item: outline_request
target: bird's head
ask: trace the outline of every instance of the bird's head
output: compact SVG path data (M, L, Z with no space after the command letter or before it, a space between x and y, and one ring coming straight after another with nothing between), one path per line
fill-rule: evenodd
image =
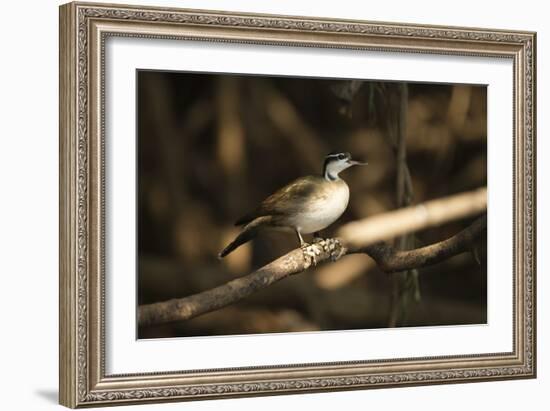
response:
M352 159L351 155L347 151L342 153L333 153L329 154L325 157L323 173L324 177L329 180L335 180L339 178L338 175L340 172L352 166L357 165L367 165L367 163L358 161Z

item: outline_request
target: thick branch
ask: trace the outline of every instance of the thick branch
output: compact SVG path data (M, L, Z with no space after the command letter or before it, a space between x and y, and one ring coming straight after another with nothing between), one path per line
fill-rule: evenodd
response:
M187 297L140 306L138 310L138 325L145 325L159 324L181 320L186 320L223 307L240 300L288 276L305 270L303 257L301 249L296 249L250 274L209 290ZM328 255L320 257L324 260Z
M421 267L438 262L467 250L474 239L478 237L486 224L484 216L471 226L455 236L442 242L415 250L397 252L386 246L373 243L409 232L425 228L451 220L478 214L486 208L486 197L482 210L479 206L479 195L487 191L482 189L425 203L421 209L422 217L418 215L418 206L405 208L344 226L340 232L343 246L342 255L363 252L372 256L384 270L390 272ZM223 307L238 301L288 276L307 270L301 249L296 249L250 274L209 290L187 297L140 306L138 310L138 324L142 326L153 325L176 321L186 320ZM475 202L477 207L460 207L461 213L449 211L446 218L440 209L446 205L455 207L460 206L461 202ZM370 232L378 230L378 235L371 234L359 243L356 229L365 230ZM317 258L318 264L330 258L329 254L321 251ZM402 221L401 230L397 229L394 225L395 220ZM404 224L409 219L414 220L414 224ZM384 229L384 221L389 228L389 234Z

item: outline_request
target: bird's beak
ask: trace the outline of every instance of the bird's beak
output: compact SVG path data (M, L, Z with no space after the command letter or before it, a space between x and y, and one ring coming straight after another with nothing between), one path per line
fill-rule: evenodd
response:
M348 160L348 164L350 164L350 166L357 165L368 165L368 163L367 162L363 162L354 160L349 159L351 160Z

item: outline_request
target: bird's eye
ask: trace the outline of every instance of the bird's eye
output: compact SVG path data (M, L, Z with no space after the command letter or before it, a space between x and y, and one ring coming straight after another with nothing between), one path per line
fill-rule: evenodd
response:
M343 154L339 154L338 157L339 160L344 160L345 156Z

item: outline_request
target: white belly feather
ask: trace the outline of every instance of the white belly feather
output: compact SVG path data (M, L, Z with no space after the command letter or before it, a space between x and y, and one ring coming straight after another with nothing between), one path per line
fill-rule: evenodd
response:
M343 214L347 207L349 200L349 187L344 183L331 188L326 194L310 202L304 210L292 217L292 225L298 229L302 234L310 234L322 230L330 225L338 219Z

